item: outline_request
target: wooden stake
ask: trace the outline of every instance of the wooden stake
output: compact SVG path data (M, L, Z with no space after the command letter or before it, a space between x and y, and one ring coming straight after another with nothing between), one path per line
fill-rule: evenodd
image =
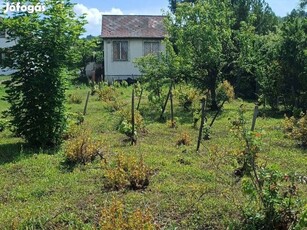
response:
M84 108L83 114L85 117L86 113L88 104L90 94L90 90L87 95L87 96Z
M201 115L201 122L199 132L197 147L196 151L198 152L199 150L202 137L203 127L204 125L205 115L206 99L204 98L200 101L202 102Z
M136 144L136 139L134 134L135 132L135 121L134 106L134 89L133 87L132 94L132 101L131 112L131 116L132 132L131 141L131 145Z
M216 113L209 126L212 127L213 124L218 115L222 108L224 104L227 100L227 99L223 101L221 105L218 109Z
M139 108L142 96L143 92L143 88L141 88L140 96L139 97L138 104L136 109L139 110Z
M252 123L251 131L254 131L257 117L259 111L258 110L258 105L256 105L254 109L254 113Z
M174 117L173 102L173 98L172 89L170 92L170 96L171 110L171 125L172 123L171 127L174 128L175 126L174 121Z
M163 117L163 115L165 111L167 104L167 103L169 99L173 84L173 82L172 82L169 89L165 103L162 109L161 116L160 114L160 119L164 118Z

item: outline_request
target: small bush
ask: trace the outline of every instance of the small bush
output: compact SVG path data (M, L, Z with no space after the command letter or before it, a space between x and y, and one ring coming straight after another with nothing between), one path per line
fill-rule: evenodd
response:
M135 127L135 132L133 135L132 130L132 117L130 109L119 110L120 121L118 126L117 127L120 133L124 134L129 137L136 136L138 136L138 133L146 133L146 129L144 123L143 118L140 113L140 112L136 110L134 115Z
M257 175L261 185L260 187L256 188L253 181L249 178L245 178L242 182L243 192L249 197L250 201L244 209L244 229L289 229L297 223L300 206L300 201L298 196L297 187L294 176L284 175L274 169L261 168L258 171Z
M299 119L295 119L293 116L289 118L290 117L285 116L285 119L283 123L284 125L284 131L287 137L289 137L298 141L301 146L305 148L307 147L307 114L301 113L301 114Z
M78 95L70 94L68 97L68 103L71 104L81 104L82 102L82 97Z
M112 86L105 86L101 89L97 90L98 100L107 102L114 101L115 101L118 96L118 95L114 87Z
M130 157L119 154L116 158L115 162L111 165L104 162L103 165L104 168L105 186L108 189L120 190L125 188L129 188L135 190L139 189L143 189L147 187L149 183L149 179L151 171L144 163L143 159L141 157L138 161L135 157Z
M211 138L211 128L206 122L203 127L203 139L206 140L210 140Z
M217 96L217 102L221 102L225 100L228 101L232 101L235 97L234 89L232 85L226 80L224 81L218 85L216 92Z
M178 121L177 123L178 118L174 118L173 122L172 120L167 120L166 125L167 123L167 127L172 128L178 128Z
M153 216L152 216L151 212L147 209L144 211L137 209L131 212L129 212L125 209L124 204L120 201L113 199L111 205L102 209L101 213L100 224L100 229L105 230L113 230L117 229L126 230L151 230L158 229L154 222Z
M186 145L186 146L190 145L191 141L191 138L189 134L185 132L184 132L179 136L181 137L177 140L176 144L177 146Z
M195 89L191 88L189 89L180 91L179 94L179 103L185 110L190 111L190 110L192 106L193 102L198 101L200 100L200 96L198 91Z
M121 82L117 81L115 81L114 80L113 85L115 88L119 88L121 86Z
M66 113L66 117L67 123L66 127L63 133L63 139L66 140L73 137L77 136L80 128L79 125L81 125L84 121L84 117L82 113L74 113L68 112L70 113Z
M295 126L297 121L296 120L294 117L295 116L289 117L287 117L286 114L283 122L283 130L286 135L286 136L290 136L290 135L292 132Z
M128 86L128 82L125 80L124 80L121 82L121 86L125 88L129 87Z
M66 162L72 164L76 164L78 163L85 164L94 160L96 156L100 155L101 159L103 157L102 153L102 149L103 145L101 142L95 140L91 138L91 133L89 130L83 129L81 129L85 127L80 127L82 128L77 129L75 136L71 139L67 141L64 147L64 151L66 159Z

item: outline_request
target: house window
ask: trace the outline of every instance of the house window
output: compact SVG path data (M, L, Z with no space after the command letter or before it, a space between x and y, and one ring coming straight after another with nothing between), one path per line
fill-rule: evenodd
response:
M159 42L144 42L144 56L148 55L149 54L157 54L159 51Z
M114 41L113 44L113 61L128 61L128 41Z

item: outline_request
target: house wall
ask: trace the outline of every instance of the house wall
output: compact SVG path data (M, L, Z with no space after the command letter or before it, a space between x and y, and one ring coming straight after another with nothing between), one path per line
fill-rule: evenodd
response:
M104 39L104 66L105 80L109 82L113 82L115 80L120 80L130 78L138 78L141 74L139 70L133 62L136 58L144 56L144 41L158 41L155 39ZM128 41L128 61L113 61L113 41ZM160 51L165 51L165 46L160 41Z

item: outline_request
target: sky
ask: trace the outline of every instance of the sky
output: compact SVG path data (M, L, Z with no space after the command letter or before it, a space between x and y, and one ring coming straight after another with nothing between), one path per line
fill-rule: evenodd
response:
M120 15L124 14L131 15L160 15L164 12L168 11L169 0L70 0L77 5L75 5L74 10L78 15L87 14L86 18L88 23L85 27L86 31L85 35L92 35L97 36L101 34L101 14L113 14ZM285 16L298 6L300 0L266 0L269 4L275 13L279 16ZM1 6L4 0L0 0Z
M76 4L74 9L76 13L80 15L83 13L87 14L86 18L89 23L85 26L86 32L86 36L90 34L96 36L101 33L101 15L104 14L126 14L139 15L137 14L146 15L161 15L164 11L168 11L168 0L99 0L101 1L93 0L71 0ZM275 14L279 16L285 16L298 6L300 0L267 0L267 2L271 7Z

